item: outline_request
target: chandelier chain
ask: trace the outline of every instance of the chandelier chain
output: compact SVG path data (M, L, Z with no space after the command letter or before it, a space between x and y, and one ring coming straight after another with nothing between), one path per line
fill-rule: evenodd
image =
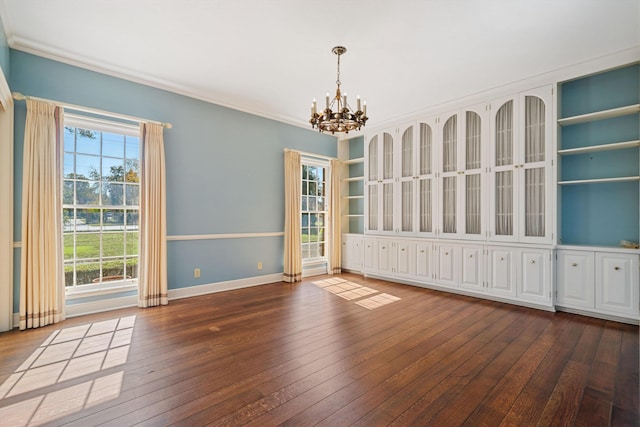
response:
M338 88L341 84L340 77L340 54L338 54L337 67L337 78L336 83L338 86Z

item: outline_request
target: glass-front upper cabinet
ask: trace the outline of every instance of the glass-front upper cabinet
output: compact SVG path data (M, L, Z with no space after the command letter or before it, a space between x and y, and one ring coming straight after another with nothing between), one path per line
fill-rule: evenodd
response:
M400 202L398 206L398 232L401 234L414 234L416 228L415 219L415 211L414 206L415 202L416 180L416 169L415 160L416 156L415 141L415 124L403 125L399 129L400 141L400 150L398 170L399 170L398 189Z
M365 137L366 144L365 151L365 168L366 172L365 193L365 232L375 234L392 234L394 230L394 209L395 203L394 180L394 170L395 144L393 132L386 131Z
M534 90L523 92L516 96L499 100L492 104L491 148L491 202L492 207L491 230L491 238L496 240L550 243L552 239L549 210L550 196L551 162L550 158L552 138L552 93L550 85Z
M475 239L484 239L486 235L486 197L483 193L485 188L483 168L485 168L487 139L487 106L485 104L470 107L442 116L440 122L441 136L440 152L442 167L440 182L440 237L461 237Z
M436 130L435 117L419 120L416 128L417 133L415 164L416 180L416 195L414 211L415 221L415 229L418 235L426 237L432 237L436 235L437 219L437 187L436 178L438 169L434 163L437 159Z

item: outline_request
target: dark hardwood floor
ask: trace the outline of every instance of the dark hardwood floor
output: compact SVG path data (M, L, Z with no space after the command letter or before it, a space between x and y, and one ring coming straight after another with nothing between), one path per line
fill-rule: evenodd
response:
M13 331L0 334L0 425L10 426L36 424L86 426L171 425L194 426L205 425L376 426L380 425L487 426L509 425L580 426L638 426L639 414L639 327L563 313L552 313L344 274L310 278L298 284L279 283L173 301L168 306L148 309L133 308L69 319L57 325L24 332Z

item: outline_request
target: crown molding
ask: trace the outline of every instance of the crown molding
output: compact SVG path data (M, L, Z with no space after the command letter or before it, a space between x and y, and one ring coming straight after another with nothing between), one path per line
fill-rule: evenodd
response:
M68 51L57 49L47 45L36 42L13 35L7 34L8 43L10 48L69 65L117 78L151 87L194 99L242 112L263 118L298 127L311 131L307 122L302 122L292 117L278 116L247 108L197 93L193 89L129 69L125 69L91 58L81 57ZM4 14L2 10L4 5L0 2L0 18Z

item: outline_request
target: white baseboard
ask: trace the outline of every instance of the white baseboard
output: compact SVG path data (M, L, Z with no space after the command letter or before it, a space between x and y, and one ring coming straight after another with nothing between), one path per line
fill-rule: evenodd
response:
M168 300L178 299L225 291L279 282L283 281L283 274L281 273L266 275L249 278L233 280L193 286L175 289L170 289L168 292Z
M279 282L283 281L283 273L274 274L207 284L193 286L168 290L168 299L172 300L196 296L237 289ZM130 307L137 305L138 301L137 296L127 296L129 297L114 298L91 302L68 305L65 308L65 314L67 318ZM19 327L19 313L13 313L13 324L14 328Z

